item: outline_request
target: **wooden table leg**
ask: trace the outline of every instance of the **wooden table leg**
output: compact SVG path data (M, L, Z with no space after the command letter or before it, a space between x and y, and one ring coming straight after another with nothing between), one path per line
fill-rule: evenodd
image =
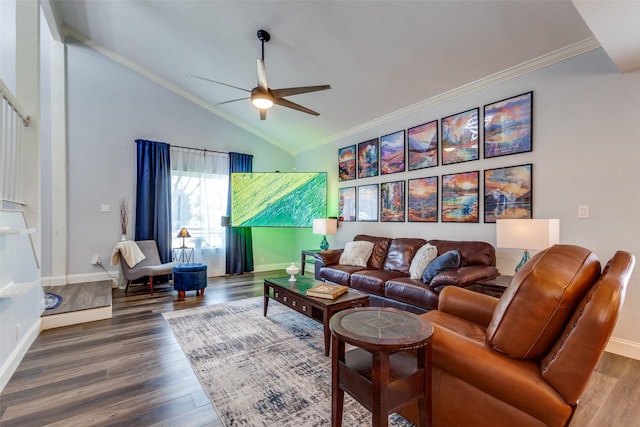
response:
M263 316L266 317L267 315L268 306L269 298L269 288L267 284L265 282L264 289L264 295L263 312Z
M332 315L332 311L328 308L323 311L323 322L324 336L325 356L329 356L330 347L331 343L331 333L329 323L330 319Z
M372 378L373 398L371 411L372 413L372 427L388 427L388 401L390 369L389 360L389 354L385 351L377 351L372 353L372 369L371 374Z
M332 401L331 424L332 427L342 427L344 396L344 390L340 387L339 380L339 376L340 362L344 363L345 359L345 343L332 335L331 339L332 349Z

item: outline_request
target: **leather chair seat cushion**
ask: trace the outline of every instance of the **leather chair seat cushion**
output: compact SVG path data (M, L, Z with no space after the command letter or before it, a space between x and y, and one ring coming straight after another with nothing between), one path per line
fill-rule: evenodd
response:
M590 250L581 247L569 245L555 245L536 254L516 273L496 307L490 324L487 329L487 343L495 349L513 358L536 359L544 356L559 337L567 321L592 284L596 281L600 273L600 261Z
M562 425L570 415L572 409L541 375L539 363L533 360L515 359L494 350L485 343L485 329L477 324L440 311L432 311L421 315L434 326L434 334L432 340L432 361L434 368L443 370L490 396L551 425Z
M416 238L396 238L391 241L384 265L384 270L396 270L408 275L411 263L417 251L427 243L424 239Z
M346 265L340 265L336 264L328 267L322 267L320 270L320 274L321 278L330 282L346 286L350 286L350 278L353 273L364 270L363 268L358 266Z
M421 279L412 279L408 277L401 277L389 280L385 284L385 288L384 295L388 298L429 310L433 310L437 308L438 302L438 294L429 287L422 283Z
M381 296L385 296L385 282L398 277L406 277L406 275L401 272L390 270L364 270L352 274L350 280L350 287L357 290Z

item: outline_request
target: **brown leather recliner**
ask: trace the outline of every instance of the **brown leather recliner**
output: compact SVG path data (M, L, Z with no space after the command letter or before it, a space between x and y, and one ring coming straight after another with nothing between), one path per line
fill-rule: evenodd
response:
M514 277L501 299L455 287L447 287L441 292L438 310L423 314L434 326L432 367L433 377L433 427L483 426L567 426L611 335L624 299L627 284L635 262L634 255L621 251L617 252L600 275L600 262L590 250L570 245L556 245L535 255ZM399 412L412 421L417 421L415 408L409 407Z

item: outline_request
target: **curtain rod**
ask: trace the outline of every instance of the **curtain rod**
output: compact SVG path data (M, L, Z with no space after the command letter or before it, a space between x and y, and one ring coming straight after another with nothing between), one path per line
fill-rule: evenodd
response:
M181 146L178 145L168 144L171 147L186 149L189 149L199 151L209 152L223 154L229 154L229 152L220 151L201 148L197 148ZM134 144L137 144L136 140L133 140Z

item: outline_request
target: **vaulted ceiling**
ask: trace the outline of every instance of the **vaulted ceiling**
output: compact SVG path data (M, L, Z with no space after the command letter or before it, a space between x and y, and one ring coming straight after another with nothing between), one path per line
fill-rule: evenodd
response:
M580 3L611 3L556 0L552 1L243 1L170 0L160 1L123 0L48 0L44 8L62 35L70 35L232 122L295 154L310 148L339 138L440 97L461 87L529 64L542 63L592 49L600 45L583 18L595 21L602 14ZM241 90L188 77L195 74L250 90L256 86L256 59L261 56L260 43L256 36L257 29L269 30L272 39L265 45L265 60L269 86L273 88L330 84L331 90L291 96L287 99L321 113L318 117L274 105L263 122L248 99L216 106L220 102L248 96ZM609 37L606 25L598 30L603 38Z

